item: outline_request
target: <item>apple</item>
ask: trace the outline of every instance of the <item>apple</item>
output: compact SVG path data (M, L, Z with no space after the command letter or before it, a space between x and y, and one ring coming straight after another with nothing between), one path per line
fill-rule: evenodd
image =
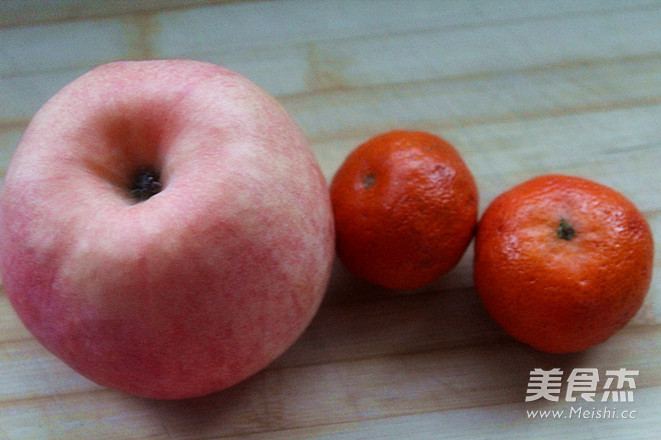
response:
M306 139L289 114L270 95L243 76L216 65L188 60L156 60L110 63L91 70L56 93L33 117L10 162L0 195L0 272L6 293L22 322L47 349L86 377L102 385L139 396L162 399L187 398L212 393L237 383L266 367L300 336L318 309L329 279L334 252L333 220L327 185Z

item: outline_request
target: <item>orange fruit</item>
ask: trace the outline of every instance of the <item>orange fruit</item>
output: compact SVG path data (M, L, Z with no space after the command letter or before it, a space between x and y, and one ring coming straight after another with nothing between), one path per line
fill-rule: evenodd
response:
M391 131L368 140L350 153L333 178L330 189L336 228L336 247L339 258L350 272L374 284L391 289L411 289L424 286L447 272L457 264L473 236L477 221L478 192L473 176L455 148L446 141L432 134L414 131Z
M539 350L554 353L578 352L605 341L629 322L642 305L651 281L653 262L653 239L649 225L633 203L611 188L581 178L558 175L548 175L531 179L498 196L487 208L480 221L475 241L474 274L475 285L485 307L499 325L514 338Z

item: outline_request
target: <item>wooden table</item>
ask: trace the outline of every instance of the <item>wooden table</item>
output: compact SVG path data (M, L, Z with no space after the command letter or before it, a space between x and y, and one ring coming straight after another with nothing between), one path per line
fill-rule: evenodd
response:
M4 294L0 292L0 439L402 439L661 438L661 281L658 252L661 235L661 1L593 1L299 1L254 3L168 0L160 2L46 2L0 1L0 173L4 173L11 154L32 113L56 90L94 65L117 59L184 57L216 62L241 72L275 95L301 124L329 181L349 151L371 136L393 128L421 129L441 135L458 147L480 186L480 213L497 194L530 177L551 172L578 175L609 185L627 195L644 213L657 237L655 273L647 301L633 321L609 341L580 354L559 356L539 353L510 339L487 317L472 286L472 246L454 271L427 287L411 292L388 292L356 279L336 262L326 298L317 316L302 338L269 368L233 388L203 398L184 401L154 401L123 395L85 380L43 349L20 324ZM638 370L632 402L571 402L566 398L567 380L574 368L596 368L601 378L596 398L602 397L608 370ZM558 401L524 401L534 368L563 370L563 387ZM529 412L548 409L564 411L557 419Z

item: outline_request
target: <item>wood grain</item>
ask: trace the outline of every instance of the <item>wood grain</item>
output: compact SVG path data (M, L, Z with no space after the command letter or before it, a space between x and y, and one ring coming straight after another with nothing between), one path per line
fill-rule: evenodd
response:
M652 0L622 2L582 1L383 1L183 2L172 0L129 7L93 0L80 10L77 2L62 0L30 13L31 2L0 1L0 179L31 116L57 89L95 65L117 59L187 57L219 63L247 75L279 99L302 127L328 181L351 150L375 134L394 128L422 129L445 137L456 146L475 175L480 191L480 212L499 194L527 178L544 173L566 173L593 179L623 192L642 210L652 227L659 256L661 229L661 31L661 2ZM201 398L182 401L158 401L136 398L104 388L83 378L45 350L25 329L0 288L0 439L359 439L372 438L395 439L661 438L661 267L656 257L652 284L644 305L632 322L609 341L580 354L558 356L539 353L512 340L487 316L472 285L472 245L454 270L428 286L409 292L386 291L355 278L336 260L324 304L303 337L268 368L235 387ZM603 408L605 403L524 401L532 368L562 368L567 374L576 367L638 370L634 402L606 402L609 408L634 412L637 417L592 419L528 417L528 410L570 411L577 406Z

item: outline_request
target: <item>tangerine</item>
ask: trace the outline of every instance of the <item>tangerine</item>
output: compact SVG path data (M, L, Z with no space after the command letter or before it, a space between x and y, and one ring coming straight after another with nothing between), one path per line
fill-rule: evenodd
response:
M605 341L627 324L641 307L651 282L653 262L653 240L651 230L643 215L625 196L608 187L582 178L559 175L548 175L531 179L498 196L487 208L479 223L475 242L474 273L475 286L487 310L499 325L514 338L541 351L553 353L578 352Z
M391 289L412 289L424 286L450 270L457 264L472 238L477 222L478 191L473 176L459 154L451 144L437 136L426 132L396 130L375 137L360 145L349 154L333 178L330 187L336 230L336 245L338 257L350 272L374 284Z

